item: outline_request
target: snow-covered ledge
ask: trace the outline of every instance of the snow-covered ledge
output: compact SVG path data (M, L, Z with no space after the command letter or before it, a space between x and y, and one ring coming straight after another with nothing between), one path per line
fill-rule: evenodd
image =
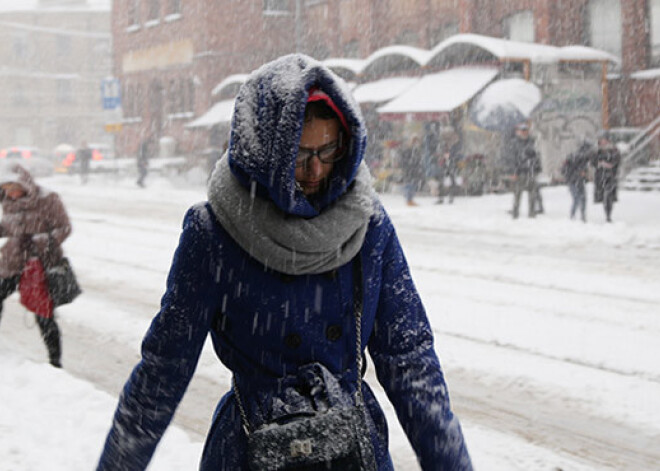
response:
M645 80L660 79L660 68L656 68L654 69L649 69L636 72L631 74L630 77L637 80Z
M170 23L168 22L173 22L178 20L182 18L182 15L179 13L173 13L175 14L170 14L164 17L164 21Z
M158 19L152 19L154 20L150 20L144 23L145 28L149 28L157 26L160 24L160 20Z
M125 31L128 33L130 33L138 31L142 28L141 27L139 24L134 24L129 26L128 26Z

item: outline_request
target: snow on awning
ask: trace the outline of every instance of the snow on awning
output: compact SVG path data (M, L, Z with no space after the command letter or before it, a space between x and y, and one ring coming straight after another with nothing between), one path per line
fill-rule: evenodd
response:
M393 78L384 79L359 85L353 90L353 94L357 102L361 104L366 103L382 103L394 99L408 89L419 80L419 78L405 77Z
M453 62L452 51L457 51L463 56L468 54L477 57L486 53L500 61L525 60L534 63L540 63L551 64L560 61L597 61L619 63L619 59L615 56L604 51L584 46L571 46L559 47L535 43L530 43L469 33L451 36L434 47L429 54L425 66L447 65Z
M355 75L360 73L364 65L365 61L361 59L345 58L329 58L322 61L321 63L332 70L339 69L345 69L350 71Z
M467 102L498 75L498 70L486 68L457 68L425 76L398 97L378 109L382 119L398 120L405 119L407 115L416 115L427 116L439 113L447 113Z
M214 96L218 95L221 91L231 85L241 84L245 82L250 74L234 74L227 77L214 87L211 93L213 97Z
M235 100L231 99L232 100L224 100L215 104L203 115L191 122L185 125L186 128L194 128L211 127L217 124L230 122L233 114Z

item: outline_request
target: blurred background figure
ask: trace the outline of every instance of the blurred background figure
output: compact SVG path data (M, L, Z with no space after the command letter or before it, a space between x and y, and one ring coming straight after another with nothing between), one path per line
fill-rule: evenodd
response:
M586 192L585 185L588 175L588 167L593 151L592 145L587 141L583 141L577 150L569 155L563 163L561 171L571 194L572 202L570 213L570 218L574 219L576 213L578 208L580 209L581 220L586 223Z
M448 203L452 204L456 192L458 188L456 184L456 180L458 169L458 164L462 157L462 151L460 139L457 133L451 135L448 145L450 147L443 152L438 161L439 168L438 177L440 185L438 199L436 203L440 204L444 203L444 197L446 191L448 198ZM445 179L449 179L449 188L445 190Z
M34 313L36 321L47 348L50 362L54 367L61 367L61 345L60 332L55 318L53 302L48 293L45 277L48 269L58 266L63 258L61 245L71 232L71 227L67 213L57 193L44 190L34 182L29 172L17 164L0 174L0 201L2 205L2 218L0 222L0 237L7 239L0 252L0 316L2 312L2 302L18 288L21 295L21 303ZM32 285L30 290L26 291L28 281Z
M519 215L519 209L521 196L523 191L528 191L528 215L531 219L537 215L537 205L540 198L538 191L536 177L542 170L540 157L535 147L535 140L530 135L529 125L525 122L516 126L515 130L515 134L507 148L508 155L505 156L505 164L509 173L513 188L514 199L512 213L513 218L517 219ZM538 210L543 212L542 203Z
M401 152L401 160L402 176L404 187L404 195L408 206L417 206L417 203L413 199L423 183L424 179L423 154L420 137L414 134L408 144Z
M88 182L88 178L90 166L90 162L92 159L92 151L85 140L82 140L80 148L76 152L76 160L78 160L80 167L81 182L84 184Z
M595 168L594 183L594 203L603 203L607 222L612 222L611 215L614 204L617 200L617 175L621 159L621 155L619 151L611 141L609 135L606 131L601 131L598 135L598 148L592 160L592 164Z
M143 140L140 145L137 158L137 164L138 176L137 185L143 188L146 186L144 182L148 174L149 160L154 156L155 144L153 137L151 135L147 135Z

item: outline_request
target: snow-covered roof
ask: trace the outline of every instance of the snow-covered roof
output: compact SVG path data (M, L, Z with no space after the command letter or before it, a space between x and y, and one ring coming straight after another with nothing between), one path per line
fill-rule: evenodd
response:
M398 114L413 113L448 112L467 102L498 75L498 70L490 68L456 68L437 73L425 75L416 83L398 97L378 109L378 113L394 113Z
M617 57L605 51L600 50L584 46L574 45L559 48L558 59L564 61L577 61L581 60L586 61L609 61L614 63L618 63L621 61Z
M358 103L380 103L388 101L398 96L409 88L420 79L419 78L405 77L399 77L397 78L389 78L359 85L353 90L353 95Z
M212 91L212 95L214 96L218 94L225 88L231 85L244 83L247 78L248 78L249 74L234 74L229 76L222 80L219 84L214 87Z
M473 100L471 104L480 123L486 122L489 114L493 114L498 108L516 109L525 117L529 117L534 109L538 106L542 98L541 90L534 83L518 78L511 78L494 81L490 84Z
M634 79L641 80L645 80L660 79L660 68L655 69L650 69L636 72L631 74L630 77Z
M431 50L427 60L424 65L439 61L451 48L459 46L470 46L488 52L500 60L509 59L528 60L535 63L552 63L564 60L590 60L619 62L616 57L604 51L582 46L575 46L559 47L534 43L523 42L475 34L457 34L441 42Z
M217 124L230 122L233 114L235 99L229 100L222 100L212 106L208 111L198 118L186 125L187 128L206 127L211 127Z
M345 69L350 71L356 75L360 73L364 66L365 60L361 59L347 58L329 58L322 61L324 65L332 70L337 69Z
M363 66L360 72L362 74L368 74L369 70L376 68L381 61L388 61L386 68L388 72L392 72L408 70L412 68L421 68L428 59L429 50L403 45L392 45L377 50L364 60ZM398 59L399 66L393 66L392 62Z
M393 56L397 55L407 57L413 60L422 66L428 58L429 52L428 50L406 45L390 45L377 50L364 60L364 68L369 67L367 66L385 56Z
M64 1L60 3L54 1L52 5L45 6L39 4L39 0L0 0L0 13L8 12L29 11L49 12L52 11L78 11L83 10L87 11L91 10L98 11L111 11L112 0L86 0L86 2L75 2L71 3Z

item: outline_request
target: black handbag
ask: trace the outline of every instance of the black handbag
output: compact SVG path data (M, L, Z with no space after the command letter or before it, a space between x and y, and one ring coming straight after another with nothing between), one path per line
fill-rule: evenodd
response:
M287 418L286 422L278 421L267 423L252 431L247 418L235 379L233 379L233 386L243 426L248 442L248 463L251 471L311 471L316 470L355 471L376 471L376 463L369 429L366 418L362 388L361 316L362 312L362 274L359 254L354 261L355 308L356 326L356 356L357 387L355 395L355 405L348 407L332 407L322 412L300 414Z
M63 257L58 264L48 268L46 274L49 294L53 302L54 307L70 303L79 295L83 293L77 281L75 274L67 257Z

